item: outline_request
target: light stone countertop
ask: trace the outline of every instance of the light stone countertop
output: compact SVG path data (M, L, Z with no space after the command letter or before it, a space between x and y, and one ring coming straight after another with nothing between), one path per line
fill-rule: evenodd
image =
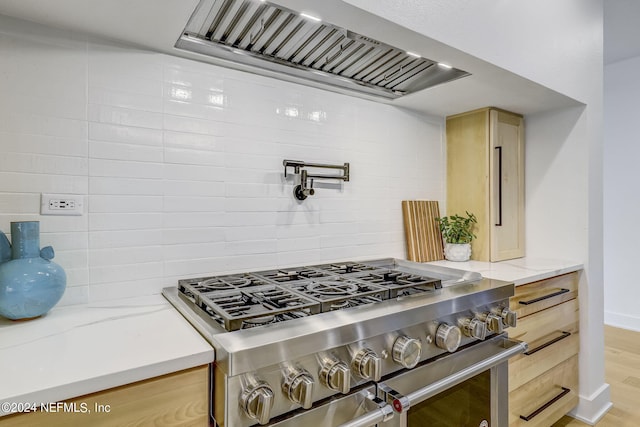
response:
M31 403L37 404L59 401L210 363L214 360L214 350L182 316L160 295L111 300L97 304L56 307L43 317L28 321L10 321L0 317L0 402ZM514 282L516 286L583 269L579 262L542 259L521 258L497 263L474 261L463 262L435 261L430 264L477 272L488 278ZM7 414L0 406L0 416Z
M184 318L160 295L120 299L96 304L56 307L43 317L27 321L11 321L0 317L0 402L37 403L55 402L178 371L210 363L214 360L214 350ZM0 416L7 413L0 406Z
M466 262L436 261L427 263L442 266L481 273L483 277L512 282L517 286L580 270L583 269L583 264L573 261L547 259L525 258L527 257L493 263L471 260Z

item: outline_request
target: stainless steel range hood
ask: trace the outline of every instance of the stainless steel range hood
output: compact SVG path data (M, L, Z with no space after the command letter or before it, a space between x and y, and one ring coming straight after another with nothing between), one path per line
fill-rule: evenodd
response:
M257 0L201 0L176 44L177 48L250 66L255 73L266 72L270 75L285 79L292 77L308 80L335 88L391 99L469 75L467 72L447 66L340 27L319 20L269 2Z

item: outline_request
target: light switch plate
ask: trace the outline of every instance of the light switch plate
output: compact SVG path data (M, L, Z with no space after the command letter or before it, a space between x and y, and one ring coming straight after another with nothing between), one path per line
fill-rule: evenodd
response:
M40 213L43 215L73 215L78 216L83 215L84 207L84 195L66 194L48 194L42 193L41 198L41 206Z

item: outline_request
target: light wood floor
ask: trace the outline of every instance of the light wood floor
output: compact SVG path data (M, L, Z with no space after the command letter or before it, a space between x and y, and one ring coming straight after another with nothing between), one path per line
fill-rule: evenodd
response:
M610 384L611 398L614 407L595 425L599 427L636 427L640 425L640 332L636 332L605 326L605 381ZM583 427L588 425L569 417L565 417L551 427Z

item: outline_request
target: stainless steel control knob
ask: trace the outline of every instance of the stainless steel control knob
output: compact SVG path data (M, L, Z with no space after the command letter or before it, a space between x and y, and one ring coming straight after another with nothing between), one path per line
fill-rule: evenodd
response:
M320 372L320 379L322 384L330 389L338 391L344 394L349 393L351 377L349 367L343 362L335 360L330 360L324 364Z
M366 379L370 379L374 381L380 381L382 370L381 358L372 350L368 348L364 348L356 353L355 357L353 358L352 365L354 372L359 376Z
M488 331L492 333L496 333L498 334L503 332L504 325L503 324L502 317L491 313L487 313L485 317L485 322L487 326Z
M438 327L436 331L436 341L435 339L436 346L449 352L453 352L456 351L460 344L461 340L461 330L456 326L450 325L445 323L441 323Z
M516 327L517 321L517 312L513 311L508 308L504 308L501 312L500 314L504 323L505 327Z
M240 398L240 405L247 416L258 421L258 423L263 425L268 423L270 419L270 413L274 403L274 393L269 384L261 380L256 380L251 382L242 392Z
M478 315L478 319L484 322L487 326L487 332L494 334L501 334L504 328L504 324L502 322L502 316L498 316L497 314L487 312Z
M284 394L293 402L299 404L302 408L307 409L312 406L312 396L314 383L315 383L313 378L309 372L303 369L296 369L286 375L282 386Z
M392 357L395 362L408 369L410 369L416 366L420 360L422 347L420 340L405 336L401 336L395 340L392 349Z
M465 318L460 321L460 326L464 335L474 338L482 340L486 339L487 328L486 323L481 321L476 318Z

